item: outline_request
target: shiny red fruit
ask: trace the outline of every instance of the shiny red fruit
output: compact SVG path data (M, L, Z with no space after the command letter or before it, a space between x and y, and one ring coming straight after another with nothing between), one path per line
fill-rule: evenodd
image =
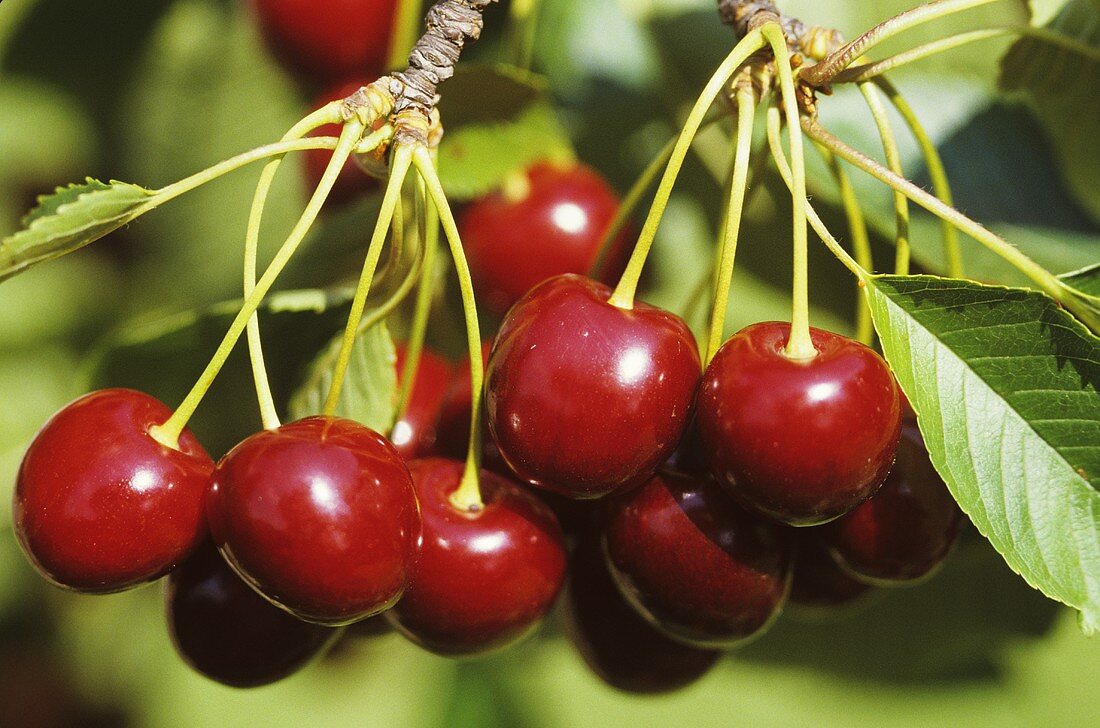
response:
M814 609L829 609L851 604L871 590L870 586L851 577L839 567L821 542L819 529L812 529L815 533L806 535L798 534L793 578L790 599L790 603Z
M503 313L531 288L547 278L564 273L588 274L596 262L603 236L618 211L619 199L605 180L595 170L575 162L566 167L540 162L527 170L518 188L495 192L471 204L460 217L459 228L480 301L496 312ZM604 279L609 280L622 272L629 234L624 231L612 244L607 254Z
M778 615L787 597L791 564L790 543L781 528L738 508L712 480L663 472L649 480L645 485L610 502L603 536L609 567L626 598L652 623L675 640L699 647L730 647L762 633Z
M240 443L218 463L206 501L212 536L224 556L247 582L275 603L302 619L329 625L348 624L391 607L406 589L420 538L420 519L409 471L392 445L383 436L357 423L341 418L311 417L268 431L259 432Z
M348 159L340 173L330 193L329 200L337 203L346 202L379 188L379 181L362 170L354 159ZM322 178L332 155L332 150L308 150L304 154L304 173L307 192L311 194ZM331 102L344 99L374 79L342 83L329 89L316 98L314 108L319 108ZM339 137L343 127L337 123L318 127L307 135L313 137Z
M385 71L397 0L253 0L252 4L263 35L277 58L290 70L324 83L331 83L352 77L379 76Z
M610 686L626 692L645 694L666 693L682 688L696 681L713 667L721 652L688 646L670 639L647 623L622 597L609 574L597 539L589 538L579 544L573 557L565 600L565 612L568 634L589 667Z
M275 607L243 582L232 570L211 544L201 548L169 576L166 582L165 599L169 634L178 653L192 668L215 681L234 687L253 687L275 682L290 675L306 665L340 634L339 630L304 622Z
M486 401L490 428L503 458L520 478L541 488L577 498L593 498L634 486L648 478L676 447L688 423L700 371L700 361L695 339L683 320L668 312L637 301L631 311L609 304L610 288L581 276L565 275L549 279L532 290L510 310L497 336L488 367Z
M450 387L454 368L448 360L426 348L421 352L413 385L406 408L392 429L391 440L401 456L407 460L434 454L438 436L438 428L445 399ZM407 359L406 345L398 345L396 367L399 379L403 374Z
M872 495L884 480L893 462L901 425L901 403L898 389L886 362L871 349L855 341L827 331L811 329L812 340L819 353L811 360L792 360L783 353L791 329L787 323L764 322L744 328L721 347L706 370L698 393L696 422L712 472L745 505L791 525L816 525L839 517Z
M883 485L874 496L843 517L825 526L825 540L841 566L862 580L885 585L919 580L931 575L944 560L958 537L963 515L947 487L932 465L916 424L907 422L903 427L895 466Z
M511 645L535 631L552 605L564 581L566 558L562 532L552 512L536 498L511 481L484 470L481 474L481 492L485 507L477 512L459 510L449 498L458 489L464 468L463 462L436 458L410 462L410 470L423 511L423 541L413 579L403 598L385 616L398 630L428 650L445 655L481 654Z
M13 516L15 532L29 559L45 577L57 585L84 592L103 593L118 591L159 578L181 562L206 535L203 498L214 464L195 437L185 429L176 450L165 446L148 434L151 426L163 424L172 414L168 407L149 395L129 389L107 389L85 395L60 410L46 423L30 445L20 467L14 495Z

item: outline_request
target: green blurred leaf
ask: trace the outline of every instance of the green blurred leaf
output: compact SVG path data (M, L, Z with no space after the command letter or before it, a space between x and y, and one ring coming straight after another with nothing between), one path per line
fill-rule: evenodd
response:
M888 360L915 409L933 462L964 511L1012 567L1038 590L1081 611L1084 629L1090 633L1100 627L1100 467L1100 341L1047 297L1030 291L987 287L972 282L922 277L872 277L866 285L874 319Z
M1063 283L1080 292L1093 297L1100 296L1100 263L1081 270L1065 274L1060 277Z
M336 415L354 420L379 432L388 433L396 419L397 396L396 349L384 321L359 332L355 340L336 411ZM306 377L290 400L290 415L296 419L321 413L333 379L333 369L341 348L343 336L338 334L313 362Z

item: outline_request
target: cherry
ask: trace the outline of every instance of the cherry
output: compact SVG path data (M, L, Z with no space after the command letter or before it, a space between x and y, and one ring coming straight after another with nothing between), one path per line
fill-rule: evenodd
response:
M609 503L603 541L612 574L626 597L648 620L675 640L699 647L729 647L762 633L778 615L787 596L791 562L788 538L781 528L738 508L712 480L669 473L655 475L643 486Z
M212 537L227 560L246 581L272 601L302 619L328 625L348 624L391 607L405 590L420 538L420 518L409 472L393 446L380 434L348 419L311 417L252 435L230 451L218 464L206 499Z
M796 539L796 553L790 597L790 603L816 609L828 609L852 603L871 590L868 585L853 578L843 571L836 563L820 540L819 529L809 529L816 533L802 535L801 530Z
M647 623L622 597L609 574L597 538L582 539L574 554L564 604L567 630L571 640L591 669L609 685L625 692L649 694L670 692L689 685L710 670L722 653L688 646L670 639Z
M438 354L426 348L421 351L414 384L404 411L392 430L392 442L403 458L408 459L427 456L434 453L438 435L438 427L446 395L450 387L453 368L450 362ZM399 378L403 372L407 356L407 348L400 344L397 348L397 359L396 366Z
M811 338L819 354L810 360L791 360L783 352L791 328L787 323L769 322L750 325L736 334L720 348L704 374L697 401L697 425L712 472L741 503L791 525L815 525L841 516L872 495L888 474L896 451L901 421L899 390L885 361L871 349L855 341L827 331L811 329Z
M883 485L875 495L848 514L825 527L826 542L841 566L862 580L887 585L899 582L910 582L930 576L944 560L957 538L962 520L962 512L931 463L920 433L914 422L905 422L897 452L897 462Z
M274 606L245 584L232 570L212 545L202 547L169 576L166 582L165 599L169 633L180 656L194 669L213 680L234 687L251 687L273 683L292 674L316 656L339 634L338 630L301 621Z
M458 461L435 458L410 462L410 470L423 511L423 539L415 574L403 598L385 615L395 628L428 650L445 655L480 654L512 645L534 631L552 605L564 581L566 558L561 529L550 509L518 485L486 470L480 476L484 508L474 513L458 509L449 498L458 489L465 465Z
M637 301L631 311L609 304L609 287L578 275L561 275L541 283L520 300L507 315L496 338L487 371L486 401L489 425L502 457L520 478L536 486L576 498L595 498L636 485L648 478L677 445L690 418L700 367L698 350L690 329L676 315Z
M179 564L206 534L202 500L214 463L193 435L186 429L179 438L179 450L166 447L149 435L149 429L168 420L172 410L149 395L129 389L107 389L85 395L61 409L43 427L28 448L19 471L14 496L13 516L15 532L29 559L46 578L60 586L88 593L109 593L157 579Z
M587 274L596 262L603 236L616 214L619 204L618 197L605 180L593 169L577 162L564 167L543 162L529 168L516 184L482 198L466 208L459 221L461 235L480 300L496 313L503 313L533 286L552 276L566 273ZM609 280L621 273L627 250L628 234L624 231L612 244L603 268Z
M366 75L380 76L384 72L397 0L253 0L253 5L262 33L278 59L290 70L327 82Z
M335 203L346 202L378 188L379 181L362 170L354 159L348 159L340 173L330 193L329 200ZM315 189L323 176L332 155L332 150L319 149L306 151L304 155L304 178L309 194ZM315 108L319 108L330 102L344 99L372 80L346 82L330 88L315 100ZM331 124L318 127L309 133L311 137L340 137L342 127L338 124Z

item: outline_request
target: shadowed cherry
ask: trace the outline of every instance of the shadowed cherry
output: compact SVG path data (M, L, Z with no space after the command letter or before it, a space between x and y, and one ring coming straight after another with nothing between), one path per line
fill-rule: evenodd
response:
M568 634L589 667L608 685L626 692L644 694L666 693L686 687L711 670L721 652L691 647L670 639L646 622L622 597L608 572L598 539L590 536L581 540L573 556L564 605Z
M701 367L695 337L681 319L668 312L637 301L631 311L609 304L610 288L582 276L564 275L546 280L532 290L510 310L495 340L487 372L486 402L490 429L503 458L522 481L575 498L594 498L633 487L648 478L676 447L691 416L692 402Z
M207 510L213 540L236 571L257 590L301 619L329 625L347 624L390 608L404 592L415 558L421 529L418 508L408 470L393 446L381 435L348 419L312 417L253 435L236 446L217 466L207 497Z
M754 324L738 332L721 347L706 370L698 393L696 423L713 473L742 504L791 525L816 525L839 517L872 495L884 480L893 462L901 425L901 405L898 387L885 361L871 349L849 338L813 328L810 335L819 354L810 360L791 360L784 352L791 325L778 322Z
M848 514L824 527L825 540L840 565L855 576L870 583L888 585L922 580L934 573L949 553L959 534L963 514L930 460L917 425L908 421L903 427L895 465L884 484L875 495Z
M815 533L803 535L802 529L794 537L797 545L790 598L792 604L817 610L826 610L851 604L865 595L871 587L851 577L839 567L821 542L819 529L811 529Z
M149 395L129 389L105 389L85 395L58 411L41 429L24 455L15 487L13 509L14 530L27 556L42 575L56 585L88 593L114 592L157 579L178 564L204 539L206 528L202 502L214 463L188 429L180 435L178 450L164 446L149 434L150 427L163 424L171 415L170 408Z
M454 368L451 363L437 353L425 348L421 353L416 375L406 408L392 429L392 443L405 460L434 455L438 437L438 429L445 398L450 386ZM403 373L406 362L407 348L403 343L397 347L397 359L396 366L399 378Z
M439 654L454 656L480 654L510 646L535 631L552 605L564 581L566 557L561 530L552 512L533 495L524 491L519 485L485 470L480 474L484 509L472 512L457 509L449 498L458 489L464 468L463 462L434 458L410 462L410 470L422 508L423 538L415 573L403 598L385 615L393 626L419 645Z
M648 620L672 638L696 647L732 647L762 633L777 616L788 596L791 556L787 534L778 526L738 508L711 480L669 473L657 474L641 487L610 502L604 532L604 543L610 570L625 596Z
M301 621L264 599L237 576L213 546L208 544L202 547L168 577L164 591L169 634L180 656L196 671L222 684L242 688L270 684L286 677L304 667L340 634L340 630Z

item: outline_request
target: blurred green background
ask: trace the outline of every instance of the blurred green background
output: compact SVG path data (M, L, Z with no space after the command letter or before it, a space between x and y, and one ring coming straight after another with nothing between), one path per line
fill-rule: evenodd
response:
M537 638L493 658L457 663L425 654L396 636L344 641L323 661L276 686L243 692L220 687L191 672L175 657L164 627L158 585L112 597L76 597L47 587L26 564L9 530L9 492L22 451L40 424L60 405L95 385L140 383L172 403L210 354L222 322L184 322L181 329L127 327L236 296L245 218L256 169L229 177L156 212L83 251L0 284L0 672L0 725L11 726L753 726L1100 725L1100 697L1091 688L1100 665L1100 644L1080 636L1071 614L1030 589L971 531L941 574L921 587L887 593L825 622L790 614L760 640L732 655L699 683L675 695L642 699L613 692L589 673L553 618ZM309 109L309 97L268 57L241 0L120 0L88 4L65 0L4 0L0 6L0 235L13 231L38 194L88 175L158 187L278 136ZM1066 133L1026 97L997 91L998 61L1008 42L970 46L901 72L894 78L928 126L946 158L960 208L994 228L1058 273L1100 261L1100 167L1066 152ZM677 126L676 121L733 42L708 0L544 0L534 56L580 159L602 170L622 192ZM724 137L703 136L669 208L645 285L645 298L681 312L711 255L720 193L712 173L724 170L729 150ZM789 199L769 172L748 214L728 326L788 315ZM355 277L375 201L331 213L286 279L289 286L333 287ZM216 455L259 424L246 378L234 369L200 414L195 427ZM339 317L287 316L275 330L276 392L285 394L303 364L340 325ZM904 0L788 0L781 7L809 22L835 26L849 36L912 4ZM848 332L856 293L842 268L815 248L813 323ZM872 154L878 151L869 115L857 95L846 90L822 101L825 125ZM894 49L942 35L950 29L1024 20L1024 3L1006 2L908 34ZM878 260L889 261L890 198L886 190L855 177L875 230ZM305 200L299 177L281 176L266 224L285 230ZM825 219L840 234L844 225L819 159L810 154L811 191ZM483 39L468 56L492 62L501 52L507 9L493 7ZM937 271L938 225L920 214L913 224L918 263ZM1012 273L965 241L971 273L991 281L1019 283ZM443 300L431 333L440 346L456 351L454 303ZM911 142L902 146L909 176L927 182ZM1075 135L1100 134L1100 115L1074 118Z

